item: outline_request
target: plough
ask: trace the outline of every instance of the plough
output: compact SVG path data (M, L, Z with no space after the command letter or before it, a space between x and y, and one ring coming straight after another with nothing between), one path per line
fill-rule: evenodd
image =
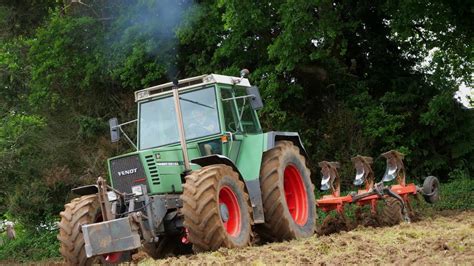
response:
M392 224L399 223L402 219L410 223L410 214L414 214L409 198L410 195L422 194L425 199L428 203L435 203L439 198L439 182L437 178L433 176L429 176L425 179L422 187L416 185L412 183L406 184L406 176L403 161L404 155L398 151L392 150L381 155L386 159L386 169L381 181L376 184L374 173L371 166L374 158L358 155L351 159L356 172L353 184L356 186L365 186L356 192L352 192L344 196L340 196L340 179L338 171L340 164L336 162L323 161L319 163L322 175L321 190L325 191L330 190L331 195L325 195L316 202L317 207L327 213L335 209L339 215L344 216L344 206L348 204L355 204L358 206L370 205L371 215L377 215L377 202L383 199L386 203L386 207L390 212L389 218ZM386 185L386 183L396 180L395 185Z

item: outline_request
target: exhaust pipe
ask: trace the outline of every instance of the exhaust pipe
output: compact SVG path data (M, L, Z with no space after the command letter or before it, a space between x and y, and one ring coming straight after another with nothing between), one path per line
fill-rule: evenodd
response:
M178 88L179 90L178 81L179 80L175 79L173 81L173 85L172 89L176 115L177 119L179 138L180 138L180 142L182 149L184 165L185 170L184 168L185 173L187 173L191 171L187 149L183 120L180 103Z

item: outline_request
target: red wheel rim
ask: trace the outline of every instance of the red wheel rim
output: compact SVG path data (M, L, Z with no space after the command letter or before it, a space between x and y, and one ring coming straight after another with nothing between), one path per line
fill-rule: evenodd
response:
M118 263L120 260L122 253L123 252L116 252L114 253L110 253L102 256L106 257L105 258L105 261L108 263Z
M219 192L219 208L221 220L223 224L226 231L229 235L234 237L239 235L241 230L241 216L239 204L237 198L235 194L229 186L223 186Z
M288 165L284 171L284 185L285 197L287 204L288 209L294 221L299 225L303 225L307 222L308 218L308 205L307 194L306 189L301 176L297 168L292 165Z
M119 262L122 254L122 252L113 252L115 253L110 253L102 255L102 256L107 263L111 263L114 264ZM102 214L100 213L96 214L95 223L101 222L103 221Z

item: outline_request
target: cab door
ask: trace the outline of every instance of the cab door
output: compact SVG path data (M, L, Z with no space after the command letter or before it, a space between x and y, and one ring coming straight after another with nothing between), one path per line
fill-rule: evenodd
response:
M225 155L234 162L237 162L239 158L240 150L243 139L249 134L256 134L261 133L261 128L255 112L250 105L250 101L247 95L245 88L233 87L225 88L225 87L221 89L222 106L224 119L223 118L224 124L225 134L222 139L225 139L224 147Z
M224 145L225 155L229 158L234 162L236 162L238 158L241 143L243 138L243 134L242 129L240 125L237 107L235 100L233 89L229 88L222 88L221 91L222 106L224 119L223 120L224 136L222 137L226 139Z

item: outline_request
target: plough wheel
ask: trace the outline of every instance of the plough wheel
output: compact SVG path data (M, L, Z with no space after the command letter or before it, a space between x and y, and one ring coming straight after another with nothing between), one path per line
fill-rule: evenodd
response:
M402 207L402 205L397 199L390 197L386 199L381 212L382 220L384 224L390 226L398 224L403 220Z
M436 202L439 198L439 182L437 178L433 176L428 176L424 181L422 190L423 192L423 196L426 202L431 203L431 204Z

